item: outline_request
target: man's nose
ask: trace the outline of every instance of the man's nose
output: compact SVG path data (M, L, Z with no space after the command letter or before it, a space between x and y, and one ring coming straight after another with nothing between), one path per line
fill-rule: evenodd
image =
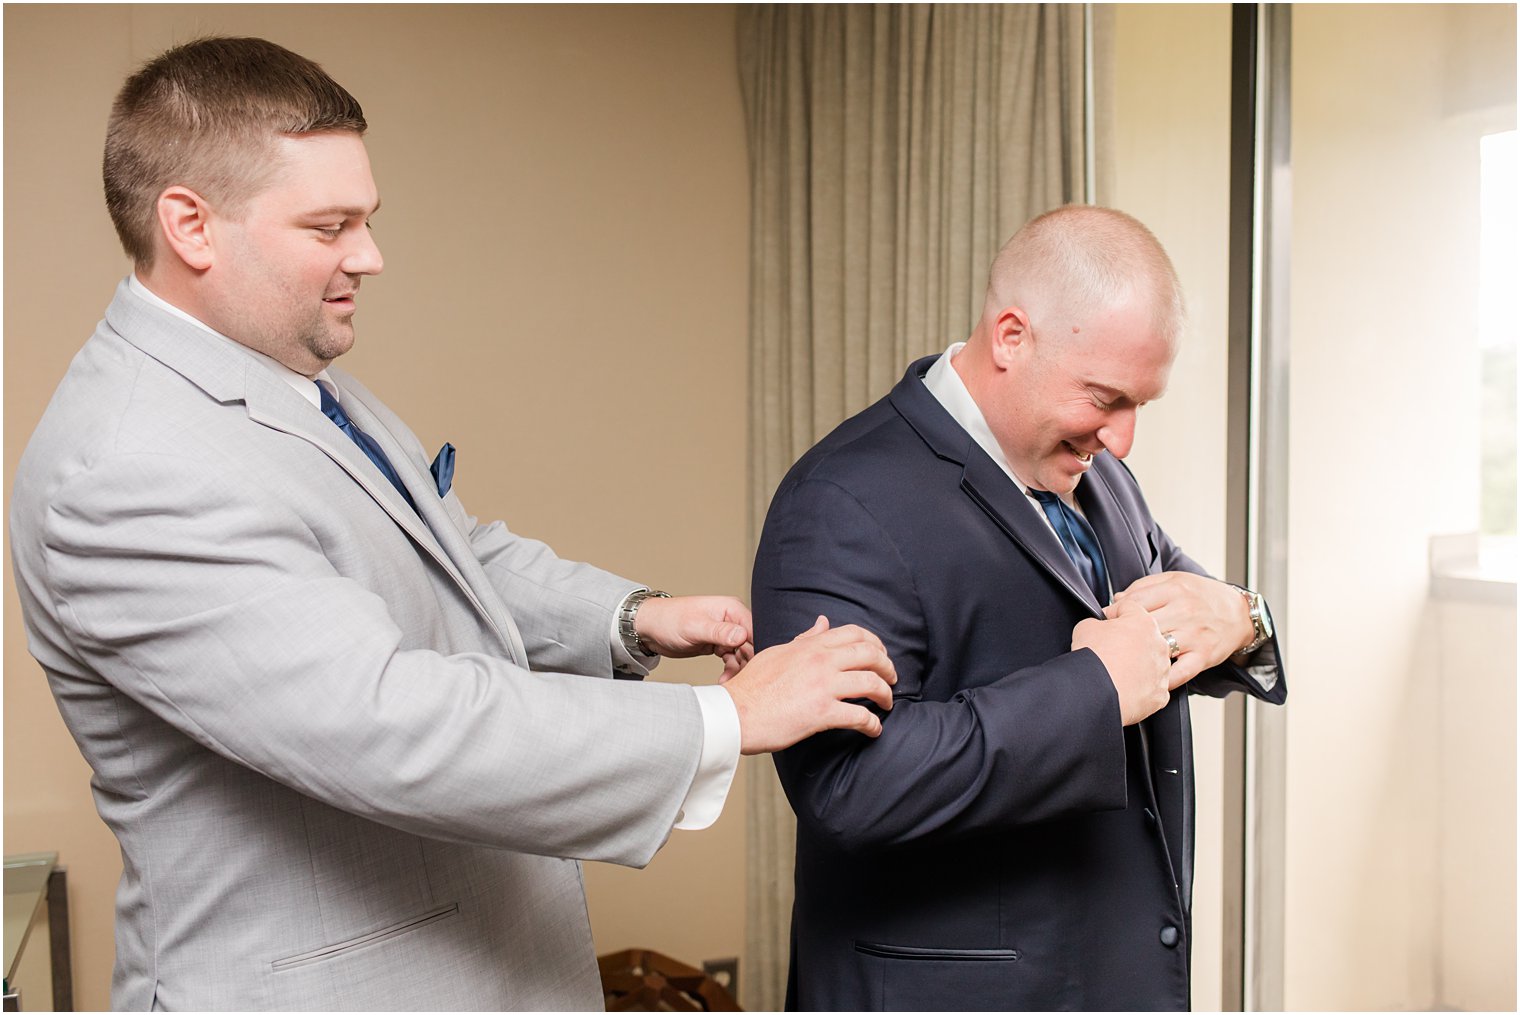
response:
M351 246L339 268L345 273L352 275L377 275L384 269L383 258L370 230L366 227L354 231Z
M1136 412L1132 407L1115 411L1110 415L1109 419L1097 432L1098 439L1113 456L1120 459L1126 458L1133 446L1136 417Z

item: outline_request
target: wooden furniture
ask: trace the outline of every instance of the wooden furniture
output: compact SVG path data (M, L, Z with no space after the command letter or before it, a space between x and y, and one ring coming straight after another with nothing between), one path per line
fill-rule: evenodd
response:
M598 958L607 1012L628 1011L729 1012L742 1010L728 991L700 970L656 952L642 949L630 949L602 956Z

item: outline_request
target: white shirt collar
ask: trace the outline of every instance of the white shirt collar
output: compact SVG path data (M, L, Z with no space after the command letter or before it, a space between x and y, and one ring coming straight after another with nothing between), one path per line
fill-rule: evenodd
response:
M322 384L337 402L340 398L339 390L325 368L313 378L309 378L287 367L275 359L239 343L216 331L198 319L154 293L133 272L128 279L129 290L152 305L173 315L220 339L231 342L261 362L315 407L321 408L320 395L313 384L313 380Z
M982 411L973 398L951 361L965 346L966 342L958 342L949 346L923 377L923 382L928 390L955 420L1008 476L1022 493L1029 496L1029 488L1015 474L1004 452L990 428ZM1080 511L1073 494L1060 494L1061 499L1070 506Z

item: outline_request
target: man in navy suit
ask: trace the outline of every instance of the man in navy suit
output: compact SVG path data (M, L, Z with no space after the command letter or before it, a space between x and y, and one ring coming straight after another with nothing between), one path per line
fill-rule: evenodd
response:
M1257 594L1209 578L1158 527L1126 466L1140 407L1163 394L1184 321L1179 283L1164 250L1143 224L1110 209L1070 206L1034 219L1009 241L993 263L984 314L967 342L915 363L888 396L841 425L795 464L774 496L758 550L752 593L757 647L789 640L820 616L878 631L896 666L895 705L876 740L845 732L824 732L775 757L799 821L789 1009L1186 1009L1189 998L1190 911L1194 807L1189 692L1220 696L1238 689L1279 704L1287 693L1268 611Z

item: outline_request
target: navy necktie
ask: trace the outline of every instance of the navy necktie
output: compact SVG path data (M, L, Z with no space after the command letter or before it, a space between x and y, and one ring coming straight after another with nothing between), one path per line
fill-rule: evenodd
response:
M1099 604L1104 605L1109 602L1109 583L1101 549L1092 530L1084 518L1053 493L1030 488L1028 492L1039 502L1068 555L1076 566L1095 595Z
M353 424L346 413L322 383L314 382L319 389L321 409L328 418L357 445L415 510L416 506L403 484L400 477L376 441Z

